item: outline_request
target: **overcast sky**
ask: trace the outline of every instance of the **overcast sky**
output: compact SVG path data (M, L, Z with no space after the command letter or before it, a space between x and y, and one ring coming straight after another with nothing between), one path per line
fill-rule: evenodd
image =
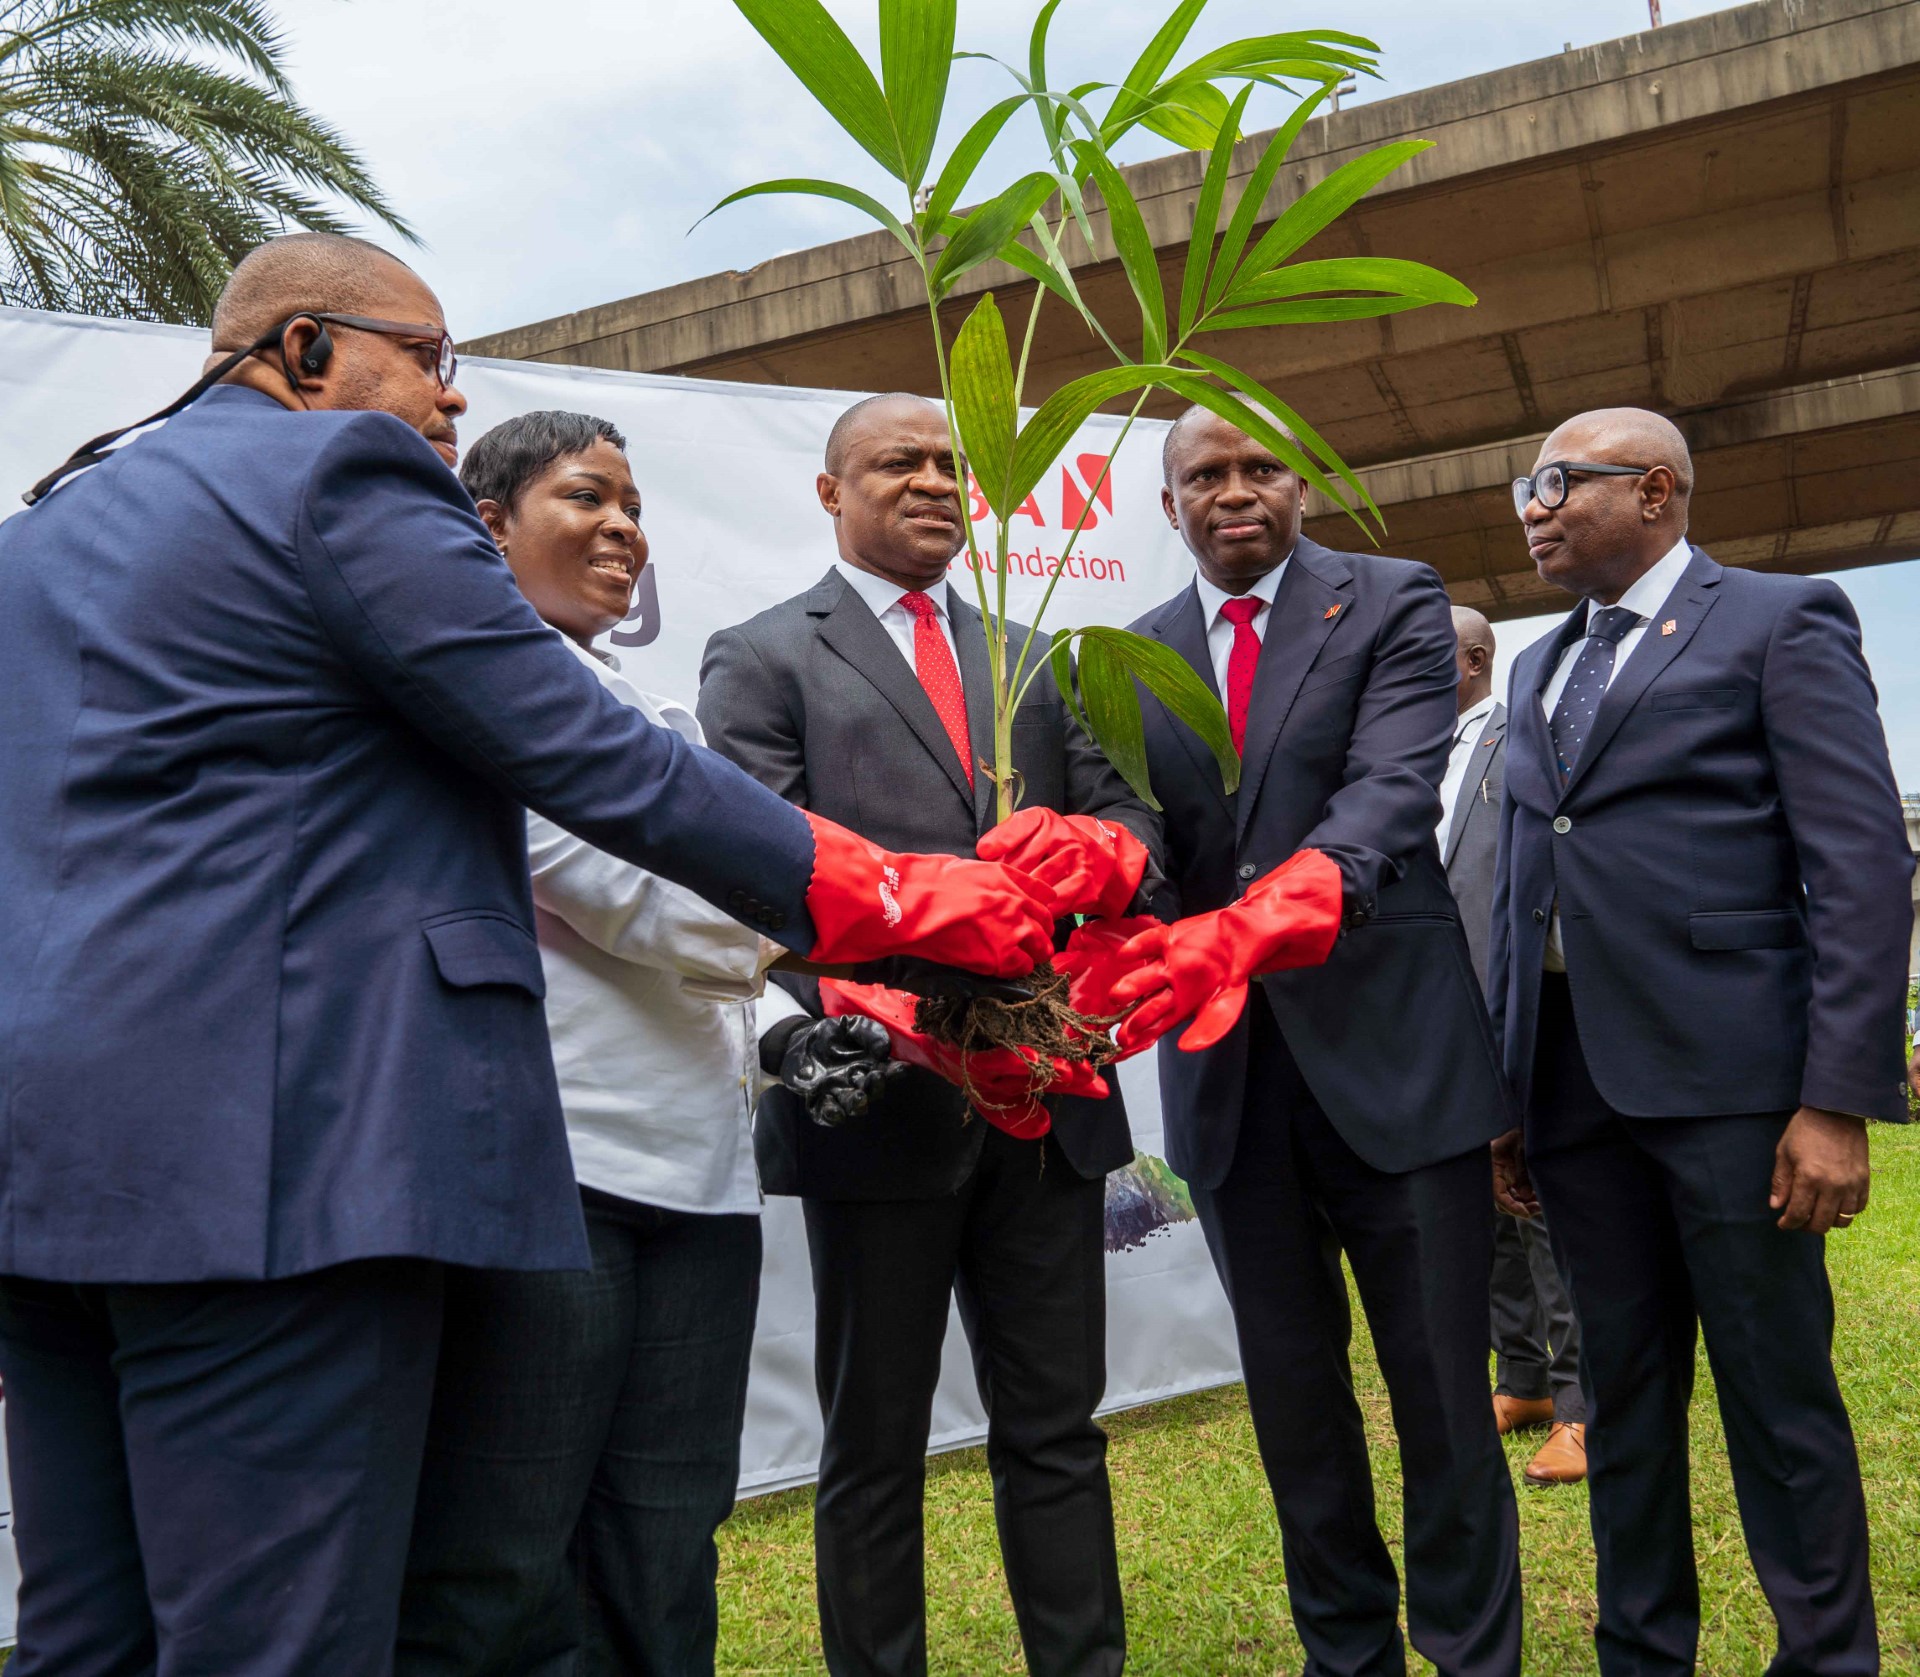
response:
M623 297L865 230L870 223L837 205L789 198L751 200L688 232L715 201L741 186L776 176L815 175L852 181L893 201L879 172L821 112L726 0L275 0L299 97L345 131L424 242L414 259L445 301L453 331L464 338ZM1382 47L1382 80L1363 83L1358 100L1393 95L1646 29L1647 0L1483 0L1471 8L1428 0L1212 1L1189 41L1196 51L1242 35L1323 26L1371 37ZM1903 786L1920 790L1920 563L1853 573L1842 580L1860 607ZM1055 86L1122 76L1169 8L1172 0L1064 0L1053 25L1050 64ZM960 0L959 46L1023 63L1034 0ZM995 65L957 65L948 107L963 122L1013 88ZM829 8L872 57L873 0L828 0ZM1663 0L1668 24L1717 8L1694 0ZM1281 107L1254 105L1255 126L1271 126ZM1172 149L1144 133L1133 156ZM1532 628L1514 624L1507 641L1517 648ZM1002 174L990 157L979 179Z

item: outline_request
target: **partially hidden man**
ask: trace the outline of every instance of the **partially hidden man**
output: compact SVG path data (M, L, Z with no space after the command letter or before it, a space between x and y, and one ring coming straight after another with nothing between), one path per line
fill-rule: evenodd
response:
M1688 1411L1700 1334L1711 1362L1746 1545L1778 1626L1775 1677L1864 1677L1881 1669L1868 1567L1868 1530L1855 1444L1830 1357L1834 1318L1822 1237L1863 1213L1869 1193L1867 1120L1906 1117L1902 1062L1912 859L1853 608L1834 582L1724 568L1687 538L1693 468L1682 433L1658 414L1619 408L1582 414L1553 431L1513 495L1539 575L1582 599L1565 622L1516 658L1509 683L1508 769L1494 908L1489 991L1525 1128L1496 1145L1496 1180L1514 1210L1542 1203L1579 1318L1590 1405L1588 1480L1598 1575L1597 1654L1603 1677L1652 1677L1695 1669L1700 1610L1689 1502Z
M1447 1677L1518 1672L1521 1622L1515 1499L1487 1396L1486 1351L1491 1240L1487 1145L1510 1121L1483 1002L1433 836L1455 714L1455 641L1446 594L1431 569L1398 559L1330 551L1302 535L1303 481L1255 439L1197 407L1178 420L1166 439L1164 509L1197 561L1195 582L1133 626L1178 651L1223 699L1244 762L1239 790L1230 796L1205 745L1154 698L1145 700L1149 772L1165 811L1167 883L1154 907L1176 922L1164 933L1164 969L1212 967L1270 874L1330 858L1345 926L1322 967L1256 976L1243 1016L1211 1046L1159 1045L1168 1162L1186 1179L1235 1316L1251 1411L1279 1517L1290 1600L1311 1677L1394 1677L1405 1669L1397 1577L1376 1523L1366 1440L1349 1368L1350 1316L1340 1254L1351 1264L1391 1399L1404 1476L1407 1628L1415 1647ZM1115 996L1136 995L1149 979L1120 981ZM1210 1042L1219 1026L1183 1037Z
M816 1302L816 1375L826 1429L815 1514L818 1595L827 1667L837 1677L916 1677L927 1670L922 1505L931 1410L952 1296L957 1292L984 1407L1001 1549L1029 1668L1040 1677L1097 1677L1122 1671L1125 1635L1102 1431L1092 1418L1105 1384L1104 1176L1133 1158L1120 1099L1051 1098L1045 1134L984 1123L952 1085L914 1068L860 1117L834 1128L815 1124L790 1090L771 1088L758 1106L756 1148L766 1191L802 1197ZM969 856L995 822L991 680L982 617L946 579L964 540L958 470L940 409L916 396L888 396L857 403L835 426L818 486L840 557L810 589L709 641L697 713L709 740L779 794L876 840ZM1045 876L1091 882L1091 894L1056 906L1124 913L1160 844L1159 824L1069 717L1044 663L1011 728L1023 808L986 846Z
M442 1265L584 1269L587 1250L541 1002L524 808L717 904L793 950L851 960L904 949L1001 973L1025 971L1052 943L1038 888L994 864L890 855L783 800L609 693L529 606L451 469L462 399L440 302L405 264L355 239L296 234L242 260L219 302L199 398L0 526L0 1345L22 1574L17 1673L188 1671L247 1676L387 1673L440 1331Z

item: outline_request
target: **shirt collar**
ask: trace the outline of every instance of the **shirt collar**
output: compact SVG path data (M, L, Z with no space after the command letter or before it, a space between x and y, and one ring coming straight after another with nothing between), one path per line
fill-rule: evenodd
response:
M1631 612L1644 621L1651 619L1678 583L1691 558L1690 544L1684 534L1675 545L1629 587L1615 604ZM1593 608L1589 602L1589 619Z
M1238 597L1257 597L1271 607L1291 558L1291 551L1287 558L1264 575L1242 596L1232 596L1212 583L1196 569L1195 582L1205 622L1209 629L1220 620L1221 607L1227 600Z
M1457 718L1454 738L1456 742L1477 722L1489 716L1497 703L1497 695L1489 694L1466 711Z
M862 570L837 557L834 562L835 567L878 619L898 603L905 594L912 591L874 573ZM943 586L935 586L925 591L934 604L936 612L943 620L948 617L947 589Z

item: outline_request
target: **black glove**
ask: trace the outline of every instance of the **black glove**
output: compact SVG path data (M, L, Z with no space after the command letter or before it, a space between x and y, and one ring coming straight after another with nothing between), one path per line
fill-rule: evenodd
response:
M815 1123L836 1126L866 1111L887 1085L908 1068L891 1059L888 1035L879 1022L856 1014L821 1020L792 1019L772 1028L760 1039L761 1068L799 1096Z

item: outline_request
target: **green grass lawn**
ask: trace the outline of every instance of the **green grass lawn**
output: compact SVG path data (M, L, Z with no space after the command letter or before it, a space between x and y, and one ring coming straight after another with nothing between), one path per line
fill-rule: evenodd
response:
M1259 1677L1298 1672L1304 1659L1288 1618L1277 1531L1241 1390L1234 1386L1113 1417L1111 1461L1133 1672L1149 1677ZM1920 1130L1876 1127L1873 1205L1854 1231L1828 1243L1839 1314L1837 1356L1864 1463L1886 1672L1920 1674L1920 1252ZM813 1593L810 1490L799 1490L744 1503L722 1533L720 1669L732 1673L789 1674L822 1670ZM982 1453L971 1449L932 1462L927 1497L931 1669L948 1677L1024 1672L993 1533L990 1486ZM1584 1488L1531 1492L1519 1473L1543 1435L1528 1433L1507 1444L1521 1507L1528 1675L1592 1673L1592 1558ZM1695 1405L1694 1502L1703 1596L1702 1671L1716 1677L1760 1672L1773 1646L1773 1622L1745 1559L1710 1374L1702 1354ZM1354 1360L1371 1439L1382 1520L1397 1549L1399 1480L1384 1388L1364 1338Z

